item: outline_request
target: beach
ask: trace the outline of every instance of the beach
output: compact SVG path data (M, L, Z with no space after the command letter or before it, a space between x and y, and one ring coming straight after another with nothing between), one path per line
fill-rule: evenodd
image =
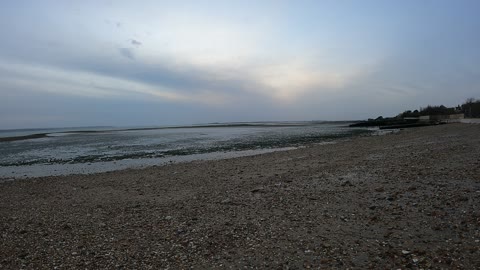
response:
M449 268L480 269L480 124L448 124L408 129L386 135L348 138L321 145L313 144L303 148L229 159L191 162L86 175L55 176L13 180L0 179L0 269L82 269L113 268L124 269L253 268L297 269L301 268L412 269Z

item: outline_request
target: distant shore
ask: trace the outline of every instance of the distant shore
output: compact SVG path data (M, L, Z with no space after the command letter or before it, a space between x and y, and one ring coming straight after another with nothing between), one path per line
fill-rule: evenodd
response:
M0 268L59 268L63 269L112 268L227 268L255 267L260 268L302 268L306 267L375 269L410 268L452 268L471 269L480 268L480 125L448 124L409 129L383 136L358 137L336 143L247 157L210 161L197 161L136 170L132 169L98 174L35 178L0 182Z
M62 127L58 129L59 131L36 133L26 135L10 136L0 137L0 142L8 142L42 138L52 135L60 133L64 134L81 133L89 134L102 133L125 131L146 131L151 130L174 129L203 128L235 127L280 127L303 126L308 122L236 122L232 123L220 123L202 124L194 125L172 126L144 127L119 128L111 127L100 127L102 130L75 128L69 128L64 132ZM350 123L353 121L311 121L308 123ZM43 129L30 129L32 131ZM5 132L10 130L2 130ZM55 128L50 130L56 130Z

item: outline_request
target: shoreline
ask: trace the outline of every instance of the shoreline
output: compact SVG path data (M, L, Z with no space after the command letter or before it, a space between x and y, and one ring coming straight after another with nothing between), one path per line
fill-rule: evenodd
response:
M170 156L159 158L150 158L128 159L118 160L105 162L54 164L41 164L10 166L0 166L0 182L31 179L54 176L67 177L73 175L91 175L109 172L120 172L126 170L139 170L157 167L161 167L173 164L179 164L200 161L211 161L261 155L272 152L287 151L304 147L303 145L298 147L286 147L246 150L219 152L214 152L199 154L182 155L174 156Z
M95 155L73 156L65 159L52 157L45 159L21 161L7 162L0 163L0 181L4 180L21 179L52 176L65 176L77 174L91 174L129 169L138 169L147 168L153 166L163 166L167 164L191 162L197 160L216 160L258 155L273 152L289 150L319 145L339 142L345 140L350 140L360 136L376 136L396 132L395 130L386 131L382 130L364 129L350 129L350 133L342 134L321 134L317 137L309 138L291 138L287 137L274 140L256 141L250 141L217 146L213 145L206 148L197 148L190 146L182 148L154 152L124 153L119 153L115 155Z
M171 164L162 166L85 175L56 176L33 178L16 181L0 182L0 268L169 268L226 268L231 267L286 268L322 267L327 268L455 268L472 269L480 267L480 125L449 124L404 130L383 136L356 137L336 143L238 158Z

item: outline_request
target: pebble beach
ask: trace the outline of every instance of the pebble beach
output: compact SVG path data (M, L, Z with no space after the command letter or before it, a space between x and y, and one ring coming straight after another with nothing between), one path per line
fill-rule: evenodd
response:
M291 269L314 268L332 269L480 269L480 124L449 124L444 125L407 129L381 136L358 137L339 140L334 143L231 159L200 161L85 175L74 175L0 180L0 269L230 269Z

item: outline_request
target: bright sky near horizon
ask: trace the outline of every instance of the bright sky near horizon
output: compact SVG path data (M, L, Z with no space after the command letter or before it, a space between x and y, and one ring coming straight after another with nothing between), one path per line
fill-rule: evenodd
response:
M470 97L480 98L480 0L335 1L331 0L295 1L179 1L51 1L0 1L0 129L46 127L109 125L119 126L183 124L237 121L296 120L344 120L393 115L408 109L415 109L429 104L455 106Z

